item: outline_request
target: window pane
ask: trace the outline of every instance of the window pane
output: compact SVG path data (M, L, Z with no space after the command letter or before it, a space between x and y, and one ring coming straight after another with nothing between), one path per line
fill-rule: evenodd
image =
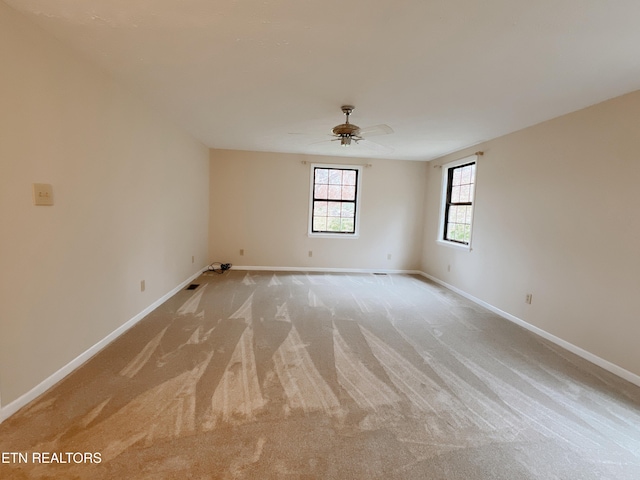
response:
M338 232L340 231L341 223L341 219L338 217L327 217L327 226L326 231Z
M457 203L461 201L460 198L460 191L461 187L457 186L453 186L451 190L451 202L453 203Z
M333 169L329 170L329 184L334 185L338 185L342 184L342 170L336 170Z
M355 195L356 191L355 186L343 186L342 189L342 197L340 197L344 200L355 200Z
M326 185L316 185L314 188L314 198L321 199L326 199L327 197L328 190L328 186Z
M326 216L327 214L327 202L314 202L314 213L313 211L314 216Z
M453 187L455 188L459 188L459 202L469 202L471 201L470 192L470 185L467 184L460 187ZM452 201L454 201L453 198Z
M467 166L462 168L461 169L461 184L466 184L470 183L471 179L471 166Z
M343 185L350 185L355 186L356 184L356 171L352 170L347 170L343 171Z
M454 233L453 234L453 239L457 241L461 241L462 239L461 229L460 225L456 224L454 224L453 229Z
M457 213L459 208L458 206L450 206L448 212L448 223L452 223L456 222Z
M328 188L328 198L331 199L336 200L340 200L341 198L341 187L338 185L330 185Z
M461 173L460 168L456 168L453 172L453 176L452 185L459 185L460 183Z
M314 217L313 220L313 230L316 231L325 231L326 229L326 225L327 221L326 217Z
M341 212L341 202L328 202L328 215L331 216L339 217Z
M466 208L468 207L455 207L456 209L456 215L454 219L455 223L465 223L466 217Z
M326 169L317 168L316 170L315 168L315 178L314 183L319 184L328 184L328 179L329 171L330 170Z
M343 203L342 205L342 209L341 216L344 218L353 218L355 214L355 205L352 203Z
M341 221L341 231L344 232L353 232L354 230L354 221L353 219L349 219L343 218Z
M455 224L449 224L449 234L448 239L453 240L453 241L457 240L456 237Z
M448 223L446 227L446 233L445 238L448 240L452 240L453 238L453 224L449 223Z

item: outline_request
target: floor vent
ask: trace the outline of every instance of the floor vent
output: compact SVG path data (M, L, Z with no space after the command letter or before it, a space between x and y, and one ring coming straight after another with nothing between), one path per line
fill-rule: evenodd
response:
M194 290L199 287L199 284L191 284L184 290Z
M373 275L380 275L385 276L388 274L386 273L382 273L374 272Z

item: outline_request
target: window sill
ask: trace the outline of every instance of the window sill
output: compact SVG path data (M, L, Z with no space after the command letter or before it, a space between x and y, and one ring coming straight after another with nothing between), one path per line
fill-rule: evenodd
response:
M461 244L438 239L437 242L440 245L460 250L465 251L471 251L472 249L470 244L468 245Z
M359 234L344 234L334 233L336 234L328 233L308 233L308 237L311 238L322 238L345 239L355 239L359 238Z

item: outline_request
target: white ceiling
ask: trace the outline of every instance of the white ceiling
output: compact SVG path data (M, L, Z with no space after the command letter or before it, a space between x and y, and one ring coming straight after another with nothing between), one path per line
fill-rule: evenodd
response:
M640 88L640 0L400 0L4 0L9 4L130 86L211 148L424 160L428 160ZM345 102L357 106L350 120L361 127L387 123L396 133L371 139L393 150L391 154L361 143L345 149L327 139L331 128L345 120L339 108Z

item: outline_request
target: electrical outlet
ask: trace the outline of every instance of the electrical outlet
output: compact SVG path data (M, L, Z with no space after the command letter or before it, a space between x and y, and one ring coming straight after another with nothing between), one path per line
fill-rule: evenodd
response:
M145 291L146 286L145 284L145 280L141 280L140 285L140 291L143 292Z
M192 264L195 263L195 256L192 256Z
M392 256L392 255L390 252L387 256L387 260L391 260Z
M451 270L451 266L450 265L451 264L447 265L447 272L450 272Z
M308 252L308 256L311 257L313 256L313 252L311 250Z
M239 255L242 256L244 256L244 249L240 249L239 251Z
M53 196L52 185L48 184L39 184L33 183L33 197L34 205L39 206L53 206Z
M525 299L525 303L530 304L532 303L532 293L531 295L530 293L526 295Z

